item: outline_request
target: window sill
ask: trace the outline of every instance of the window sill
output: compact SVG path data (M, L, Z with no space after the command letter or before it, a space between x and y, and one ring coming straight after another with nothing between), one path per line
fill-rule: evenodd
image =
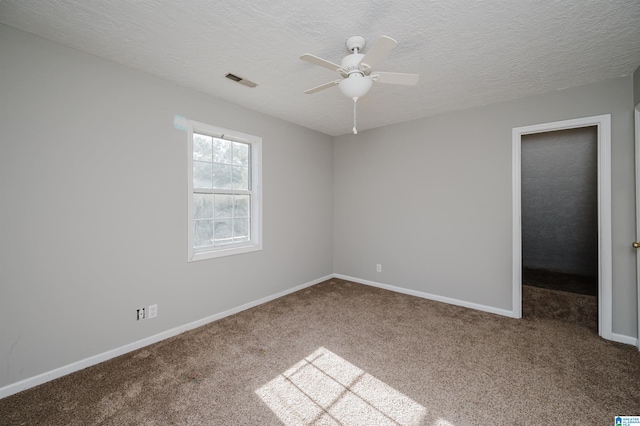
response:
M192 252L187 262L192 262L210 259L223 257L247 253L258 251L262 250L262 244L255 244L253 245L249 245L236 247L232 247L207 251L202 251L196 252Z

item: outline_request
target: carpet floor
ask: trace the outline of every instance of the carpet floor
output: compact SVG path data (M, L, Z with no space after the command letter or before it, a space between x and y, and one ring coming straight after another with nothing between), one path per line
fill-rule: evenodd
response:
M278 425L371 424L450 426L473 425L550 425L554 424L613 425L615 415L640 415L640 354L635 347L602 340L592 328L573 322L530 315L518 320L405 295L337 279L333 279L119 357L0 400L0 423L4 425Z
M598 329L598 301L597 296L586 295L582 294L523 285L522 288L522 310L523 318L532 320L541 319L549 319L581 325L590 329L597 333Z

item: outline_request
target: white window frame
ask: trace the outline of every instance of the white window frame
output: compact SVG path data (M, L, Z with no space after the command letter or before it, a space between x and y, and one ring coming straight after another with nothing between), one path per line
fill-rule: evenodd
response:
M262 250L262 176L261 172L262 156L262 137L247 134L192 120L187 120L188 150L188 256L188 262L203 260L257 251ZM250 223L250 241L245 243L218 247L209 247L204 250L200 249L196 250L193 246L194 238L194 213L193 196L194 192L193 181L193 136L194 132L208 135L216 138L250 144L250 187L249 192L251 196L250 208L251 212ZM219 193L229 193L234 191L222 190Z

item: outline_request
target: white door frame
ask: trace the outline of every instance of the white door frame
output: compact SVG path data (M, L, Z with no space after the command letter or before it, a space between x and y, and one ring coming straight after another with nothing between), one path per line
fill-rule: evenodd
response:
M512 133L513 231L513 299L512 303L513 317L522 318L522 244L521 211L521 141L523 135L591 126L597 126L598 144L598 244L598 284L599 288L598 299L598 326L599 336L612 341L612 246L611 181L611 114L513 128Z
M640 241L640 102L635 108L635 155L636 199L636 241ZM640 249L636 249L637 275L636 273L637 285L637 334L638 332L637 345L639 351L640 349Z

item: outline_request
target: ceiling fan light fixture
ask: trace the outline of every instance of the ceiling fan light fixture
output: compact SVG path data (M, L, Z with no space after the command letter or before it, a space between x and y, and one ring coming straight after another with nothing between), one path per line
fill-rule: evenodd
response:
M346 96L353 100L353 133L357 135L356 119L357 101L366 95L371 88L374 81L384 83L406 85L415 85L419 78L418 74L379 72L372 73L372 67L386 57L397 44L395 40L387 36L381 36L365 55L360 53L365 45L365 39L361 36L352 36L347 39L346 43L347 51L353 52L343 58L340 65L310 54L304 54L300 56L301 60L323 67L340 74L343 80L335 80L305 91L308 95L338 85L341 92Z
M346 96L350 98L360 98L367 94L371 87L373 82L370 78L366 77L359 73L352 73L349 77L342 80L339 84L339 88L342 93Z

